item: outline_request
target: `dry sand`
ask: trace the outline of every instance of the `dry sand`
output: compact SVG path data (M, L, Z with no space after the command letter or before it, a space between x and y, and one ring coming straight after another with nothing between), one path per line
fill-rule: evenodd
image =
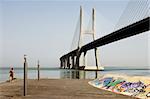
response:
M27 96L23 96L23 80L14 80L16 81L9 83L11 82L1 83L0 86L0 99L135 99L132 97L126 96L117 94L110 92L98 89L93 87L88 84L89 83L87 82L91 80L83 80L73 79L74 80L66 79L43 79L39 81L35 80L28 80L28 94Z

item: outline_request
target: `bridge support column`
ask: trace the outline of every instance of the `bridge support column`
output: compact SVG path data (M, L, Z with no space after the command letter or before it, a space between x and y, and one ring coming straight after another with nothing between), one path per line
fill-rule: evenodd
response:
M80 63L80 58L81 54L82 53L78 52L76 58L76 65L75 69L79 69Z
M65 68L65 59L63 58L62 62L63 60L63 67L61 68Z
M71 60L72 58L72 69L74 69L74 64L75 66L74 58L75 58L72 54Z
M77 56L76 59L76 64L75 69L79 69L79 58L81 57Z
M85 55L86 57L86 52L84 52L83 61L83 66L86 66L86 58Z
M64 59L64 70L66 67L66 59Z
M66 67L65 66L65 59L63 57L62 61L63 63L63 67L62 68Z
M95 50L95 60L97 69L98 71L98 55L96 54L98 54L97 50L98 52L97 48L93 49Z
M64 59L62 57L61 62L61 66L62 64L61 68L65 67L64 66Z
M63 68L63 61L64 60L60 59L60 68Z
M68 55L67 60L67 66L69 70L70 68L70 57Z

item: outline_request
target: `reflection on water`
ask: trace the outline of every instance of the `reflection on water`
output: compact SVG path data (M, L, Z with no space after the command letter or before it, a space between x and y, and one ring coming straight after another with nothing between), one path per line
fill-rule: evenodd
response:
M60 73L60 78L62 79L89 79L88 76L89 78L89 75L85 75L90 73L90 71L78 70L61 70ZM95 77L92 77L93 78L96 78L97 76L97 71L95 71L91 72L94 73L95 72L95 76L93 75ZM90 76L90 78L91 80L91 78Z
M61 71L60 72L60 78L65 79L67 78L72 79L85 79L85 75L84 77L85 73L84 71L72 70L63 70Z

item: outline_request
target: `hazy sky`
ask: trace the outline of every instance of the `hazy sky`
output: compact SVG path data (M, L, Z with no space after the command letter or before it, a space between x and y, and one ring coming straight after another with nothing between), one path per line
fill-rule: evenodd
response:
M119 18L128 4L129 0L115 0L117 1L109 0L93 0L95 1L89 0L66 1L54 0L1 0L0 3L0 66L5 67L13 66L18 67L23 67L23 55L27 53L28 62L30 67L36 66L37 60L40 59L41 66L46 67L59 67L59 58L70 50L71 45L76 26L79 16L80 5L82 5L84 12L84 18L85 18L84 22L87 23L86 18L91 15L91 11L93 7L96 9L96 33L97 38L101 37L112 32L115 28L115 24L117 23ZM126 67L124 66L143 67L148 67L149 58L150 56L148 47L150 43L148 41L148 32L136 36L119 41L99 48L100 50L100 61L103 66L119 66ZM94 57L94 53L92 56L92 51L89 51L88 64L93 66Z

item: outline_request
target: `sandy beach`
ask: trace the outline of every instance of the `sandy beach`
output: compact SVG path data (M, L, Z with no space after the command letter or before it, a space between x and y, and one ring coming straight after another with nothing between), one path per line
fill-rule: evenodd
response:
M16 80L10 83L10 82L1 83L0 86L0 99L105 99L103 98L108 99L133 99L133 97L132 97L121 95L106 91L95 88L94 87L89 85L87 82L91 80L83 80L73 79L74 80L67 79L43 79L39 81L37 80L35 80L31 79L33 80L28 80L28 95L24 97L23 94L23 80Z

